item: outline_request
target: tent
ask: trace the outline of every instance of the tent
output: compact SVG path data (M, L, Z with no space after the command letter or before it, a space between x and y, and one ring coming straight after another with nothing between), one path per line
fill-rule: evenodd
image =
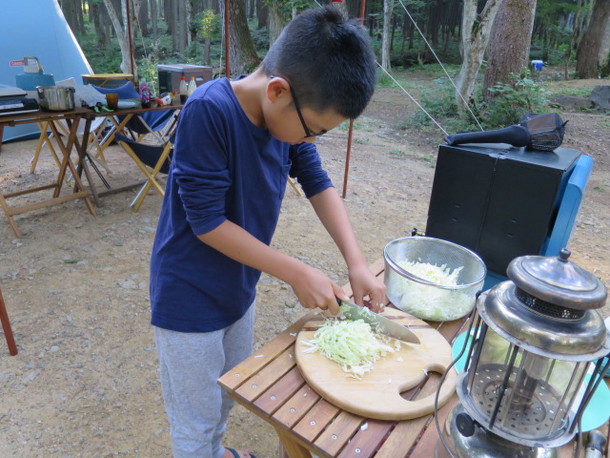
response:
M11 67L8 63L30 56L37 57L44 69L44 73L53 75L56 82L73 76L80 83L82 74L91 74L92 70L73 34L62 12L57 0L0 0L3 26L0 30L0 83L11 86L16 86L16 75L23 72L23 67ZM31 138L40 133L35 123L4 128L3 141Z

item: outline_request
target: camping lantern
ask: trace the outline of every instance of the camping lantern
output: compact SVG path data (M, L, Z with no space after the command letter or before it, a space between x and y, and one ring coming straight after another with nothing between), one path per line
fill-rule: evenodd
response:
M437 447L437 455L450 451L452 456L463 457L545 457L556 456L555 448L567 443L575 436L580 418L602 377L602 359L610 350L610 340L603 319L595 309L603 306L607 296L606 288L596 277L568 260L571 251L563 249L558 257L526 256L515 258L508 266L509 281L502 282L478 298L473 331L468 340L466 365L458 380L456 389L460 402L449 414L442 437L443 449ZM593 372L589 373L592 362L598 360Z

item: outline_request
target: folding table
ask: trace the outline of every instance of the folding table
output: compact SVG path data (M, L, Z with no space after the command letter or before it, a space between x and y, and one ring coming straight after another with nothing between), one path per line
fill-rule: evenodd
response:
M47 123L56 138L62 156L55 182L50 184L9 193L0 192L0 207L3 211L16 237L22 236L13 218L16 215L77 199L83 199L90 213L95 216L95 211L85 188L75 167L70 158L73 147L79 143L76 137L79 122L83 113L83 108L70 111L60 112L33 112L22 114L0 116L0 126L7 125L11 126L29 123ZM52 197L36 203L18 206L10 206L6 200L14 197L43 191L53 189ZM68 169L72 174L74 178L74 192L60 196L62 185ZM61 136L55 123L61 120L66 121L69 128L69 135L65 139ZM88 168L84 165L87 178L91 182Z

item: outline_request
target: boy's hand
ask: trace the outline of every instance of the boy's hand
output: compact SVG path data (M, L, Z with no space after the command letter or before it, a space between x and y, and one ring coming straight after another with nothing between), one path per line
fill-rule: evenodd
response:
M337 297L347 300L345 293L340 286L336 284L321 271L310 266L304 265L295 276L296 277L290 284L298 299L302 306L306 308L319 308L323 310L327 310L331 315L339 315L339 306L336 300Z
M386 297L386 287L382 280L373 275L366 264L358 267L350 269L349 278L353 293L353 301L357 304L363 306L369 306L373 312L379 313L384 310L385 305L388 301Z

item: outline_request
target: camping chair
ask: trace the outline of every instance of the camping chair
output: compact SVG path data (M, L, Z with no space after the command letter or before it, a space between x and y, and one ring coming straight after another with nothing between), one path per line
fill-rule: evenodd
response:
M2 325L9 350L9 354L14 357L18 352L13 335L8 315L2 293L0 288L0 321Z
M173 144L169 141L162 145L153 145L141 143L120 134L116 134L116 139L120 145L132 159L146 177L146 181L130 205L134 211L138 211L145 197L152 186L162 196L164 196L164 189L157 180L157 174L168 174L170 165Z

